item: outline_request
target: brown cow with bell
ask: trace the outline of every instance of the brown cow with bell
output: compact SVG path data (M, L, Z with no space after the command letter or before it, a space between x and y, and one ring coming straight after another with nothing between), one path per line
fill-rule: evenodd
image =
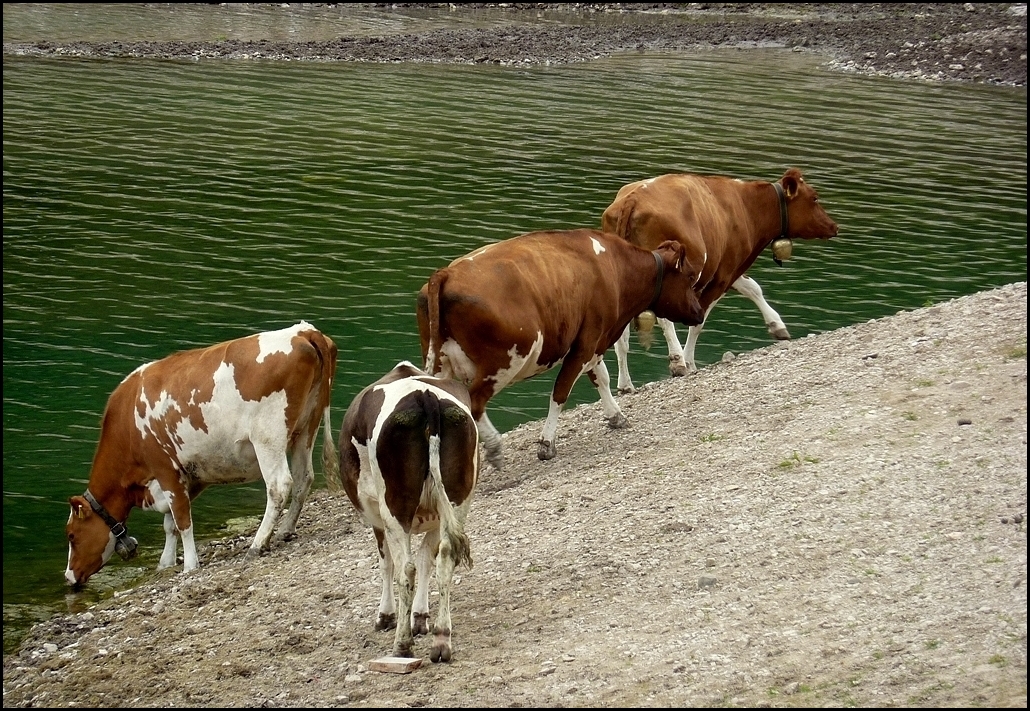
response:
M761 310L771 335L782 340L791 338L778 313L766 302L759 284L745 274L763 250L771 245L777 263L791 256L792 239L830 239L838 234L838 226L823 209L817 193L796 168L791 168L777 181L743 181L732 177L676 173L631 183L623 187L602 215L602 228L648 250L670 239L684 245L686 262L698 276L696 290L706 317L731 287L751 299ZM656 313L669 349L669 373L678 377L697 370L694 351L704 323L689 326L687 341L681 348L674 324ZM629 326L614 345L619 367L617 388L620 393L634 390L628 367Z

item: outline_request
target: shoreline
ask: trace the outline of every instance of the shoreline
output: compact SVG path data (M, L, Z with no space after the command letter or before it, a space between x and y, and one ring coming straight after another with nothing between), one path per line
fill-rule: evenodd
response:
M457 22L455 27L411 33L340 36L328 41L296 41L215 39L208 41L91 41L88 37L72 42L48 41L4 42L4 55L19 56L117 59L402 62L518 65L560 64L593 60L619 53L658 51L703 51L718 48L776 47L824 55L829 70L901 79L939 82L954 81L1013 87L1026 87L1027 26L1026 3L859 4L825 3L778 4L774 3L711 3L679 4L658 3L560 4L512 3L490 6L492 12L503 10L513 21L501 27L471 27ZM457 18L485 9L488 4L368 3L355 5L384 15L414 10L426 16ZM339 14L335 4L303 7L305 14ZM619 17L619 21L602 25L591 21L599 16ZM285 17L301 10L280 5ZM539 20L546 11L548 22ZM225 10L217 5L210 12Z

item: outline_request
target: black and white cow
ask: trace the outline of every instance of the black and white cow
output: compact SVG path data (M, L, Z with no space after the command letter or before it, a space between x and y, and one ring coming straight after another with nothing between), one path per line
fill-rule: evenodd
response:
M375 628L381 630L396 628L393 655L411 658L416 634L428 634L429 601L428 586L435 563L440 597L430 657L433 662L452 660L450 605L450 590L454 568L460 563L473 564L464 525L479 472L479 438L466 387L456 381L431 376L404 360L384 376L358 393L345 414L339 438L341 484L354 506L373 529L379 553L383 587ZM424 534L415 563L411 558L411 537ZM394 597L393 582L399 589L399 606Z

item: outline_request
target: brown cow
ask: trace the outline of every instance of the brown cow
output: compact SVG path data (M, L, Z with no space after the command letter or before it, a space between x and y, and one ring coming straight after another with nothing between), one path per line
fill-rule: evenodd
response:
M375 628L381 630L395 627L394 656L411 657L415 635L428 633L429 602L428 589L435 561L440 598L430 655L432 662L452 661L450 591L454 567L463 562L472 567L469 541L463 529L478 476L479 440L467 389L461 383L428 375L404 360L384 376L358 393L346 412L339 437L341 483L353 505L373 529L378 548L383 586ZM424 533L416 564L411 563L411 536ZM400 604L395 603L393 583L397 582Z
M602 215L602 228L648 250L669 238L685 245L687 263L699 275L696 289L705 317L728 290L732 287L752 300L761 309L771 335L785 340L790 337L780 317L764 299L760 285L745 273L765 248L778 239L826 239L836 236L839 228L820 205L817 193L804 179L800 171L790 168L778 182L742 181L728 177L687 174L669 174L625 185ZM678 376L697 371L694 354L696 342L704 323L689 326L687 342L681 348L674 324L657 314L668 345L671 375ZM634 391L628 368L629 327L614 346L619 367L618 392Z
M135 556L136 541L126 533L125 523L133 507L164 512L165 545L158 568L166 568L176 564L176 534L183 540L183 572L199 567L190 502L210 485L265 480L267 491L266 511L247 556L252 557L267 549L273 529L288 499L291 504L279 528L279 538L291 537L313 480L312 450L321 419L325 425L322 462L328 476L339 466L330 428L330 396L338 352L332 340L304 321L283 330L261 333L204 348L180 352L137 368L116 387L108 401L86 493L70 498L71 512L65 531L70 545L66 582L79 587L104 566L115 550L125 559Z
M501 437L486 415L486 403L505 387L559 366L537 455L543 461L556 455L554 440L559 415L577 379L586 372L600 396L605 417L612 428L624 427L627 422L611 393L609 375L602 357L636 315L649 308L662 317L689 325L702 323L704 313L693 290L697 272L683 266L683 246L670 240L651 251L632 245L616 236L591 229L529 233L477 249L434 273L418 293L417 314L425 371L459 380L469 387L473 413L490 462L497 470L502 468Z

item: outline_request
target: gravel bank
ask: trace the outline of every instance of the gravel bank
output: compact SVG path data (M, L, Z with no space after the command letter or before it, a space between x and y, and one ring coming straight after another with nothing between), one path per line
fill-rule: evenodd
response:
M249 534L205 545L199 570L187 576L168 571L89 610L39 624L4 662L4 706L281 707L366 706L569 706L1026 707L1027 540L1026 535L1027 431L1026 282L740 355L686 377L659 381L619 399L632 427L614 432L605 425L598 405L584 405L563 414L556 459L541 463L535 456L539 422L505 433L506 472L485 471L467 526L476 566L460 570L452 600L456 661L399 675L368 671L368 661L391 652L392 633L372 630L380 588L372 535L357 519L345 498L318 490L301 516L297 538L243 568ZM419 637L415 653L427 657L429 641Z
M715 47L784 47L825 55L830 69L908 79L975 82L1014 86L1026 86L1027 46L1026 3L947 3L925 4L885 3L633 3L591 4L507 3L512 22L502 27L458 27L421 33L337 38L329 41L256 41L164 42L58 42L4 43L4 54L85 57L276 60L530 64L586 61L625 52L711 49ZM364 4L390 13L416 9L453 17L474 13L485 4L408 3ZM303 6L304 13L339 13L334 5ZM597 22L599 15L621 17L621 22ZM298 5L283 4L283 14L300 11Z

